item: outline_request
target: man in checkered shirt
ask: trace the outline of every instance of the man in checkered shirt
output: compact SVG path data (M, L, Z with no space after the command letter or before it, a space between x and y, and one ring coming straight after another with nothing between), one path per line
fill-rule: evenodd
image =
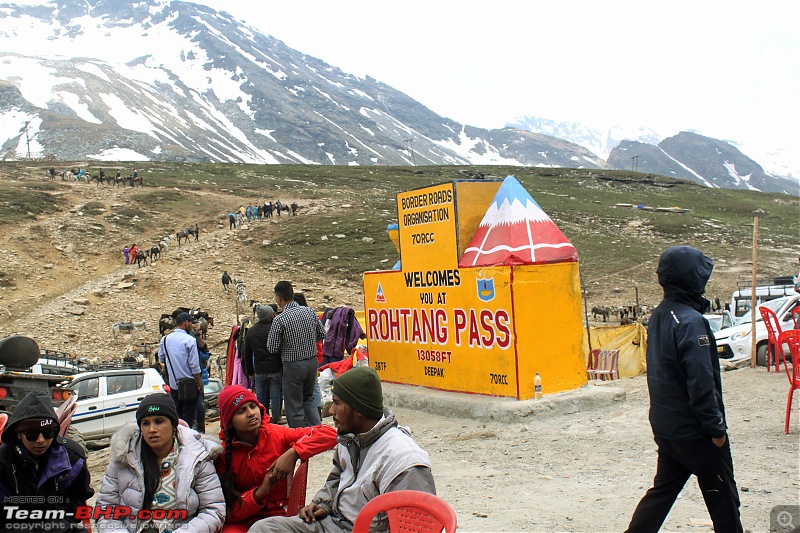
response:
M315 312L312 308L298 305L294 300L294 291L290 281L281 281L276 284L274 291L277 304L283 310L273 321L267 342L267 348L270 353L280 353L283 364L283 375L282 382L284 401L284 408L288 424L292 428L319 425L321 421L318 407L314 401L314 387L317 377L317 342L323 340L325 335L324 329Z

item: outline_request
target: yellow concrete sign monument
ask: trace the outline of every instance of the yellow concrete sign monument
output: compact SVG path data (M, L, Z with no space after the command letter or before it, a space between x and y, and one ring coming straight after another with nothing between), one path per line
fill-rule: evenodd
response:
M528 399L534 396L534 373L541 374L544 394L573 389L587 383L581 350L582 330L577 251L513 176L503 181L455 181L400 193L397 197L398 227L395 239L401 258L401 270L364 273L365 320L370 362L384 381L425 386L436 389Z

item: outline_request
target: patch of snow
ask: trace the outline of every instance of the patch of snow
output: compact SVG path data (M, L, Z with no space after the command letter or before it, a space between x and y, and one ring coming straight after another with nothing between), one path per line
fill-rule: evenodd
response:
M751 174L743 176L736 171L735 164L728 161L724 161L723 165L726 169L729 175L734 179L736 184L739 185L743 183L749 190L756 191L760 190L754 187L750 183Z
M689 167L683 163L674 158L658 146L659 150L670 159L687 171L698 178L704 185L711 188L715 187L712 183Z
M102 124L102 121L94 116L89 110L88 104L81 102L79 95L64 91L58 91L53 94L59 97L63 103L73 110L78 117L84 121L96 124Z
M135 151L127 148L120 148L116 147L111 149L106 149L98 154L91 154L87 155L87 159L102 161L149 161L150 158Z
M147 134L154 138L158 138L153 131L153 127L150 120L127 105L117 95L106 93L100 93L99 97L107 105L109 109L108 113L117 123L121 128L136 131Z
M93 63L86 62L76 65L76 68L82 71L102 79L108 82L111 82L111 79L107 76L105 72L101 70L99 66Z
M262 135L268 138L272 141L277 143L276 139L272 136L272 133L276 130L255 129L254 131L257 133Z
M369 100L374 102L374 100L371 96L364 92L360 90L356 89L351 89L347 91L351 94L356 95Z

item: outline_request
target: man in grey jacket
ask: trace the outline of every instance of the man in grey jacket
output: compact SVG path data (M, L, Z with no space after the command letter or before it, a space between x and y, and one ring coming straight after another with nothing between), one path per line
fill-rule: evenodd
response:
M333 467L324 486L315 496L310 504L301 509L298 517L271 517L257 522L250 528L250 532L332 533L350 533L358 513L371 500L381 494L399 490L415 490L436 494L435 485L431 470L430 457L413 440L407 428L399 426L392 412L384 409L381 384L377 373L369 367L357 367L346 372L334 380L332 385L333 401L330 411L338 431L338 445L334 450ZM388 531L388 520L380 515L372 521L371 530Z

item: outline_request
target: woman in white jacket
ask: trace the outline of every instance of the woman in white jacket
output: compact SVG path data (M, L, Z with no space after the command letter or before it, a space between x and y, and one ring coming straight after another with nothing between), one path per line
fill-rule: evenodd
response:
M137 427L129 422L111 438L112 459L106 471L97 501L97 507L111 506L97 522L102 532L117 529L135 533L168 533L174 531L188 531L202 533L212 533L221 529L225 518L225 501L213 460L221 451L220 445L204 438L193 430L179 424L174 402L168 394L154 393L144 398L136 412Z

